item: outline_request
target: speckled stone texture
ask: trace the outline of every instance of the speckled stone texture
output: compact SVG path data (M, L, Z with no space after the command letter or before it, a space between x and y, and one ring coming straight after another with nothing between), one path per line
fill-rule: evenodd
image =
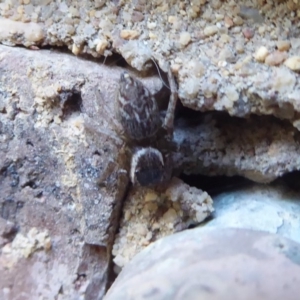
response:
M299 191L292 190L290 186L281 181L268 185L251 184L251 186L240 188L235 190L222 193L213 197L215 210L212 218L204 226L205 228L209 227L218 228L230 227L260 230L279 235L290 239L296 242L300 243L300 195ZM299 176L295 176L295 183L298 187Z
M136 69L145 70L152 64L151 59L155 59L162 69L166 70L168 61L179 83L179 96L185 105L194 109L204 111L210 110L225 111L234 116L246 116L250 114L270 115L289 120L295 127L300 128L299 103L300 88L299 84L300 58L299 26L300 6L299 2L294 0L280 1L273 0L267 1L256 0L230 1L213 0L171 1L166 2L158 0L110 1L61 1L5 0L0 5L0 42L10 45L20 44L27 47L46 46L65 46L76 55L89 54L94 57L109 56L115 52L119 53Z
M103 295L107 281L107 270L123 200L128 184L128 160L120 150L122 145L114 119L114 99L119 77L124 68L96 63L67 54L46 50L37 51L0 46L1 89L0 108L0 131L1 221L0 242L1 248L0 265L5 276L1 282L1 292L10 299L22 295L53 297L58 294L63 300L75 296L91 299ZM289 171L299 169L299 135L297 129L287 122L272 118L258 117L245 120L217 114L203 116L194 126L192 120L176 119L174 138L175 171L211 174L242 175L258 182L268 182ZM126 220L129 211L132 216L140 216L128 228L151 227L145 231L139 231L141 247L135 244L133 253L127 245L131 238L124 240L122 233L127 231L127 225L122 226L114 254L122 254L121 266L135 253L157 238L185 228L191 223L200 222L213 211L210 196L200 190L190 188L182 183L182 194L174 193L169 186L169 194L157 193L151 201L162 203L166 199L171 202L162 209L154 205L146 206L141 215L139 202L148 192L141 189L136 195L134 190L129 191L125 206L124 215ZM167 93L158 75L140 78L156 97L165 103ZM153 222L161 219L166 228L159 235ZM189 197L183 196L184 192L197 194L198 203L192 203ZM42 268L43 276L35 276ZM154 226L146 225L148 219ZM143 220L140 227L138 219ZM155 218L151 219L150 210Z
M297 300L300 292L300 245L285 238L263 232L240 229L197 229L182 232L157 241L138 254L122 271L108 292L104 299L109 300L129 299L133 300L142 299L156 300L205 299L223 300L240 299L251 300L255 299L262 300L279 300L284 299Z
M165 73L169 64L177 81L180 100L184 106L206 113L199 120L177 118L174 135L174 175L182 173L212 175L240 175L257 182L268 183L288 172L300 169L299 149L300 145L300 117L299 113L300 83L299 1L263 1L259 0L225 1L216 0L168 1L153 0L95 1L3 0L0 4L0 43L21 48L0 47L0 272L5 275L0 283L0 298L15 299L22 298L93 299L102 298L107 283L108 269L123 199L125 203L119 234L114 247L116 255L122 254L121 265L130 257L155 239L187 227L190 221L201 220L212 212L211 198L205 192L195 189L198 206L192 207L189 198L182 208L170 195L154 191L150 200L159 203L168 198L167 211L155 210L148 214L156 205L145 205L146 209L138 202L148 194L147 190L128 190L128 157L124 156L122 144L114 118L114 98L122 68L114 65L121 58L111 55L118 52L138 73L126 66L127 70L142 80L164 107L168 99L168 90L157 76L148 75L155 62ZM140 228L139 219L147 229L138 232L132 240L139 241L131 245L129 228ZM165 222L160 234L155 228L157 220ZM129 213L133 218L126 224ZM63 53L68 48L69 54ZM200 205L206 199L207 203Z
M96 299L94 295L103 296L107 282L107 272L114 235L118 222L122 202L129 178L121 172L122 164L118 163L119 155L119 145L111 133L113 114L112 110L116 86L122 69L117 67L111 68L99 64L86 61L67 54L56 53L51 51L36 51L0 46L0 185L1 189L0 206L0 268L1 272L0 291L0 299L36 299L40 298L53 299L68 299L75 298ZM145 82L154 93L162 87L159 79L149 78Z

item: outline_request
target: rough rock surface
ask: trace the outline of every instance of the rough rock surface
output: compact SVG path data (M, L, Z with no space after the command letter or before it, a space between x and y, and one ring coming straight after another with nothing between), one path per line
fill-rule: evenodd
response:
M271 115L288 120L300 129L299 100L300 86L299 27L300 3L294 0L280 1L271 0L267 1L255 0L229 1L213 0L171 1L165 2L160 0L88 1L30 1L4 0L0 5L0 42L12 45L20 44L27 47L46 46L66 46L76 55L87 53L95 57L108 56L117 51L136 69L143 70L148 69L152 57L158 62L162 69L166 70L166 61L171 63L173 72L179 81L179 95L185 105L201 111L209 110L226 111L235 116L245 116L250 114Z
M237 118L233 118L223 114L215 113L214 114L205 116L200 124L196 123L179 120L176 126L176 130L174 134L174 139L177 146L177 151L174 155L174 161L178 168L188 173L208 175L225 175L229 176L240 175L257 182L267 183L288 172L300 169L300 160L299 156L300 146L300 136L298 130L294 129L288 122L280 121L272 117L251 117L247 119Z
M0 212L0 244L2 248L0 256L0 267L5 276L0 284L1 297L11 299L24 296L68 299L72 297L85 297L91 299L103 295L107 281L107 270L121 206L128 185L127 162L120 150L122 142L118 136L118 129L113 116L113 103L121 68L116 66L107 66L70 55L47 50L36 51L0 46L0 181L1 185ZM242 175L257 181L267 182L289 171L299 169L299 133L289 123L272 118L260 117L245 120L212 113L194 122L177 119L174 137L176 171L192 172L210 174ZM199 222L212 210L210 204L203 211L201 205L195 209L188 200L183 207L175 203L168 203L176 208L176 216L180 216L181 229L187 227L191 220ZM159 99L166 94L159 76L141 79ZM133 191L129 191L129 197L126 203L137 203L148 191L142 190L131 198ZM167 198L173 200L174 194L158 194L157 203ZM167 234L178 230L173 221ZM118 248L118 254L126 252L126 240L123 249ZM148 216L142 215L137 217L146 220ZM202 212L202 218L197 218L197 213ZM148 234L155 236L155 229ZM119 232L127 230L126 225ZM200 203L202 196L198 190Z
M118 267L122 267L126 264L139 252L149 244L161 238L186 229L191 225L199 224L212 213L213 209L212 205L213 201L207 193L186 184L177 178L173 178L164 192L160 192L150 189L134 189L128 196L124 204L123 211L123 215L120 222L120 228L115 240L112 253L114 257L114 262Z
M103 295L107 282L107 272L114 235L117 226L122 202L129 179L120 170L118 141L110 137L112 131L113 105L115 92L122 69L118 67L110 67L80 59L70 55L48 51L36 51L0 46L0 185L1 189L0 206L0 268L1 272L0 291L0 299L17 299L21 297L25 299L67 299L85 297L93 300L98 295ZM144 81L153 92L160 90L161 86L160 80L152 77Z
M213 299L217 300L240 299L278 300L283 299L295 300L299 298L300 288L300 263L299 259L300 245L292 241L279 236L263 232L240 229L205 229L197 228L172 235L156 242L149 246L137 255L122 271L106 295L104 300L131 299L179 299Z
M120 229L115 241L113 249L114 263L119 267L124 267L132 258L136 254L153 242L158 239L202 222L209 215L210 219L198 226L204 229L209 227L218 228L240 228L264 231L271 233L275 233L300 243L300 195L299 191L293 191L283 182L276 182L271 185L260 185L253 183L246 187L226 192L213 196L213 213L211 214L211 206L212 200L200 190L190 187L174 178L168 189L163 196L151 190L147 192L131 194L127 197L123 210L123 216L120 222ZM192 200L187 202L184 198L178 203L171 195L173 190L179 190L180 194ZM191 205L198 214L191 218ZM184 216L182 208L183 204L187 208ZM294 176L298 183L299 177Z
M227 227L241 228L265 231L271 233L275 233L300 243L300 195L299 191L293 191L287 186L282 183L277 183L269 186L253 184L253 186L236 190L231 192L226 192L213 197L215 211L211 219L206 223L204 227L222 228Z

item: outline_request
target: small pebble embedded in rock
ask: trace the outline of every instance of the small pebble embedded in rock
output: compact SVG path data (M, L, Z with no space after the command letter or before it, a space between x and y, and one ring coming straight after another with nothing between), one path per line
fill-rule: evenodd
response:
M291 48L291 44L290 41L286 41L280 40L282 41L278 41L276 44L278 50L281 51L287 51Z
M134 30L122 30L120 33L120 37L126 40L130 40L137 39L139 36L140 35L138 31Z
M260 62L264 62L266 58L269 53L268 49L264 46L263 46L259 48L256 52L254 56L256 60Z
M252 28L247 28L249 27L245 28L242 30L242 32L245 38L249 39L253 38L255 32L254 31Z
M268 55L265 59L265 63L270 66L277 66L281 64L287 57L287 53L286 52L274 51L274 52Z
M189 33L187 32L183 32L180 34L180 38L179 41L182 47L183 47L187 46L190 42L191 41L191 37Z
M290 69L296 72L300 72L300 56L294 56L289 58L285 61L284 65Z
M218 31L218 27L214 25L212 26L207 26L204 30L205 37L206 36L211 36L217 33Z

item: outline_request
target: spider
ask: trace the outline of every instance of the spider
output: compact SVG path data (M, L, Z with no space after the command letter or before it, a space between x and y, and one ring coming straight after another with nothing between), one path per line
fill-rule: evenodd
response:
M116 112L117 118L122 127L125 141L132 149L132 154L130 170L130 177L131 181L134 185L147 186L154 186L170 179L172 171L171 165L172 163L172 158L167 148L172 142L175 109L178 97L176 83L170 68L168 68L168 77L171 93L168 108L164 119L162 122L160 113L156 100L151 94L149 90L137 79L131 76L126 71L120 75L119 88L116 98Z
M114 139L115 143L120 150L121 158L126 154L126 165L128 156L130 154L130 167L128 162L128 166L124 167L131 171L119 170L118 173L129 173L130 179L134 186L155 186L168 181L171 176L172 170L171 166L172 162L172 156L169 150L172 143L174 116L177 99L177 89L174 77L169 67L168 77L171 94L166 114L164 118L162 116L155 98L141 81L130 75L126 72L121 73L119 80L119 84L116 95L113 115L115 116L118 122L111 118L115 132L111 132L104 126L93 124L97 117L97 111L100 107L95 103L93 113L84 113L86 128L92 132L96 132ZM99 183L106 185L107 181L114 172L116 165L114 161L108 161L108 164L99 179ZM101 98L103 103L105 102L98 89L95 88L96 98ZM112 112L108 110L106 115L111 116ZM106 105L101 105L102 109L107 109ZM92 118L87 117L92 114Z

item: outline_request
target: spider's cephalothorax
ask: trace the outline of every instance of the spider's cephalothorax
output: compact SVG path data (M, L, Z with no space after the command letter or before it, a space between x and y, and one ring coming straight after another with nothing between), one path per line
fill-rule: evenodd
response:
M132 156L131 165L130 176L132 183L142 186L152 186L158 184L162 182L164 178L165 169L165 165L163 156L160 151L154 148L150 147L139 148Z
M153 137L161 126L160 114L156 100L145 86L138 80L129 75L127 72L121 74L118 93L116 101L117 103L117 116L123 128L125 137L129 140L134 141L141 141Z

